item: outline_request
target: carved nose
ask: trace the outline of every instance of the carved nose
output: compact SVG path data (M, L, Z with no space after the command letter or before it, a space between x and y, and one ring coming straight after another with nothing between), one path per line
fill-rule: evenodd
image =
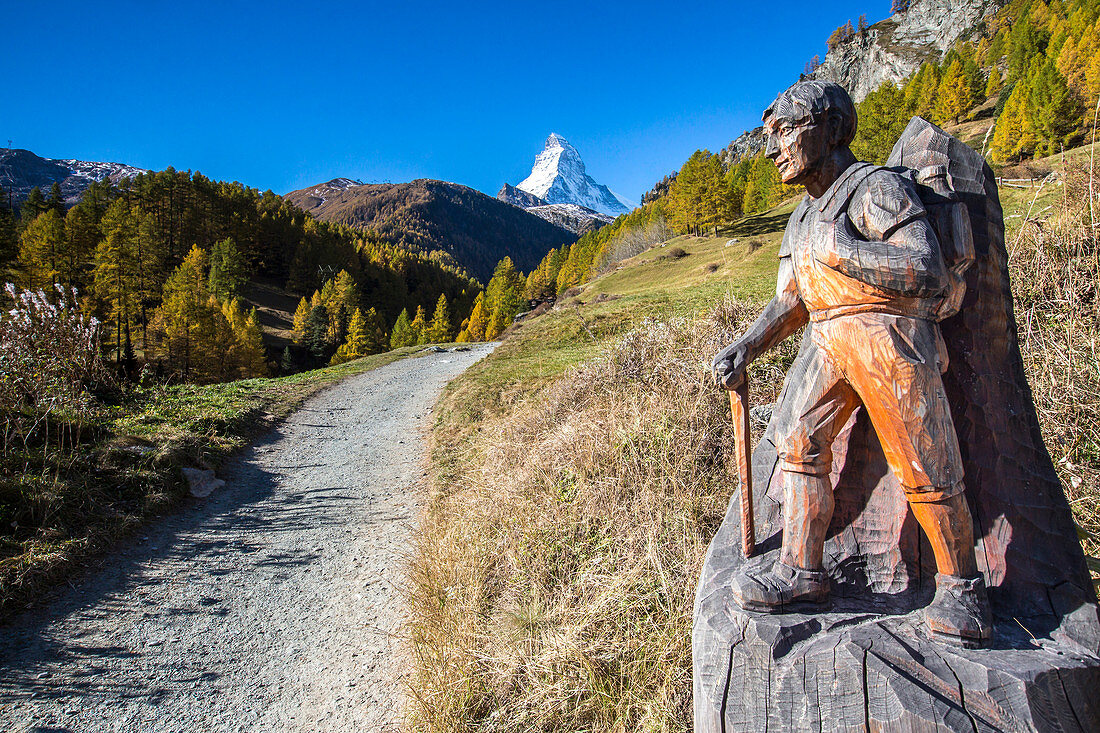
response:
M774 135L767 135L766 140L765 157L773 159L778 155L779 151L775 139Z

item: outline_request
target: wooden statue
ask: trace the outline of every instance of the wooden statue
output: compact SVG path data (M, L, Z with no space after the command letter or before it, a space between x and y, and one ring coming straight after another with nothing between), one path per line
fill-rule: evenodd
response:
M697 593L694 636L696 730L761 730L774 720L777 729L1043 729L1100 728L1100 706L1082 691L1100 682L1100 617L1065 499L1041 439L1018 348L1003 240L1003 222L993 176L981 156L931 124L914 117L884 168L857 161L848 147L857 129L854 104L837 84L809 81L791 87L764 114L768 156L774 160L785 183L803 184L808 194L792 214L783 240L776 296L742 337L714 357L714 377L726 390L741 387L750 361L805 326L803 342L753 462L758 550L748 558L739 550L743 509L733 505L710 548ZM1017 651L1022 632L1066 644L1057 663L1038 651ZM869 686L877 659L888 668L881 689ZM1037 684L1043 675L1060 679L1059 693ZM965 675L979 680L967 701ZM963 672L948 657L973 665Z

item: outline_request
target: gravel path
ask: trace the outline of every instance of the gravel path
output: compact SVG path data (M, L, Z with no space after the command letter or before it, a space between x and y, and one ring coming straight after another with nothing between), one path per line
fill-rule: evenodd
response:
M314 397L295 415L226 465L219 474L228 486L157 523L47 603L0 628L0 731L391 731L400 702L400 661L394 653L402 606L397 583L420 497L418 483L424 474L421 429L428 426L431 407L443 385L492 349L481 344L466 352L435 353L398 362L346 380Z

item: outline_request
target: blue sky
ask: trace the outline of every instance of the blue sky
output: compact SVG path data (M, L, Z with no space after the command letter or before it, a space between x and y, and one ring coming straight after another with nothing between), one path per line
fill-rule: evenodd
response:
M425 177L456 181L494 195L503 182L517 183L525 177L548 132L558 132L577 146L592 176L633 201L701 146L715 151L758 121L761 110L797 75L835 27L865 12L872 23L889 14L886 0L764 3L540 2L239 3L219 2L3 3L5 91L0 106L0 141L50 157L116 161L158 170L171 165L281 193L339 176L393 182Z

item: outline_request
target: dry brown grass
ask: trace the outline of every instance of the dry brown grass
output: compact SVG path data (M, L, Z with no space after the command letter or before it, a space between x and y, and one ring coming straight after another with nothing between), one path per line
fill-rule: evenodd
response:
M460 379L442 403L434 440L435 486L410 567L411 694L408 727L418 731L669 731L690 730L692 599L704 553L733 491L730 421L724 396L705 382L705 363L718 347L740 332L760 306L728 301L697 320L647 323L604 355L534 389L514 380ZM1061 205L1009 233L1010 264L1022 347L1045 438L1081 525L1100 533L1100 300L1100 256L1087 209L1087 178L1070 171ZM798 341L794 339L753 366L753 403L773 402ZM502 346L509 355L546 349L544 338ZM1085 542L1095 555L1100 543Z
M728 403L707 381L705 365L716 350L743 329L758 308L728 299L707 319L645 324L609 352L481 423L472 435L458 429L437 435L437 449L451 458L425 518L411 570L411 635L414 664L410 728L420 731L621 731L690 729L690 626L694 590L707 544L719 524L732 489L729 466L731 443ZM759 365L758 383L773 384L785 366L774 360ZM774 400L773 390L762 390L759 399Z
M1009 234L1010 265L1016 313L1026 370L1034 395L1044 437L1079 522L1095 536L1100 537L1100 298L1100 250L1088 207L1088 168L1072 166L1066 173L1065 192L1048 218L1028 220ZM1095 555L1100 548L1100 541L1093 539L1085 542L1086 549Z

